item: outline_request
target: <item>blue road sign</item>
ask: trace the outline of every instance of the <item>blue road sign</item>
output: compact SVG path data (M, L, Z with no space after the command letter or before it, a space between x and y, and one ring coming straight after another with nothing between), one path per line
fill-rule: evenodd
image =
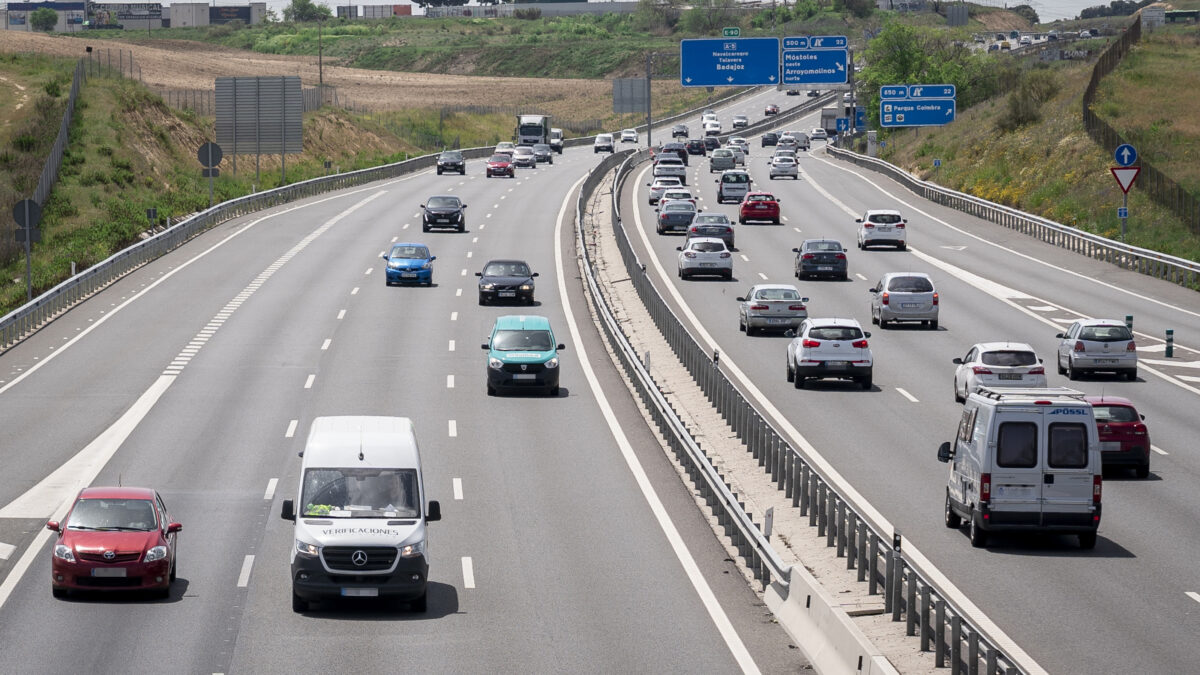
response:
M864 106L855 106L855 118L854 127L861 130L866 128L866 111Z
M783 49L809 49L810 45L808 36L800 36L796 37L787 37L783 38Z
M774 85L779 84L780 60L779 38L718 38L714 39L687 39L680 42L681 72L681 85L685 87Z
M907 98L915 100L932 99L952 99L956 98L956 85L939 84L937 85L910 85Z
M1127 143L1117 147L1114 153L1115 160L1119 166L1124 167L1132 166L1137 160L1138 154L1135 148L1131 145Z
M933 161L933 165L935 168L941 166L941 162L940 158L935 158Z
M907 85L889 85L880 87L880 99L904 99L908 97L908 89Z
M952 122L955 117L956 108L954 99L935 99L931 100L881 100L880 105L880 121L882 127L940 126Z
M1118 207L1118 217L1122 219L1128 219L1128 207Z
M808 39L810 42L809 47L813 49L848 49L848 39L844 36L815 36Z
M783 84L844 84L848 82L847 62L848 58L847 49L783 49Z
M836 119L836 131L839 133L848 132L850 129L850 119L846 117L840 117Z

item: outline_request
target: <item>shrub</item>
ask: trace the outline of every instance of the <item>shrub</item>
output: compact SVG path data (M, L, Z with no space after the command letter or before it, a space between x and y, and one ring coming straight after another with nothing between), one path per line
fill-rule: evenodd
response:
M1049 100L1058 91L1058 84L1052 71L1045 69L1035 69L1025 73L1015 91L1010 94L1007 100L1007 110L997 119L997 128L1003 132L1010 132L1026 125L1040 120L1040 111L1042 104Z
M540 8L529 8L527 9L516 9L513 14L516 19L525 20L536 20L541 18L542 13Z

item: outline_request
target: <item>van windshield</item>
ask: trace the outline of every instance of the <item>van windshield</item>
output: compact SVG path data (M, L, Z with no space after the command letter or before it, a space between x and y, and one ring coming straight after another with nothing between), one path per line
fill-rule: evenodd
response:
M308 468L304 476L301 497L302 515L308 517L341 518L417 518L420 514L420 509L416 469L354 468Z
M722 182L728 184L733 183L737 184L750 183L748 174L736 173L727 173L722 175Z
M491 339L491 349L498 351L531 351L542 352L554 349L554 343L548 330L497 330Z

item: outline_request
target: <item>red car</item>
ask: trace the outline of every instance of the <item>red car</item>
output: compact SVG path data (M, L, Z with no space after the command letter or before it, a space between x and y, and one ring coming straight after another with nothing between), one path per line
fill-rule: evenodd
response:
M169 597L171 583L176 577L177 534L182 528L181 524L171 520L161 497L154 489L130 487L91 487L80 492L63 522L49 521L46 528L59 534L52 551L52 592L55 597L65 597L70 590L149 590L162 597Z
M486 177L501 176L515 177L515 173L511 156L506 154L495 154L488 159L486 167Z
M762 192L749 192L741 202L739 212L739 224L743 224L753 220L767 220L777 225L780 221L780 213L779 200L770 193Z
M1109 396L1089 396L1085 398L1093 407L1101 448L1102 465L1106 468L1113 466L1134 468L1137 477L1146 478L1149 474L1151 443L1147 427L1143 422L1145 417L1139 414L1130 400L1121 397Z
M779 107L774 104L768 104L765 108L764 115L775 115L779 113Z

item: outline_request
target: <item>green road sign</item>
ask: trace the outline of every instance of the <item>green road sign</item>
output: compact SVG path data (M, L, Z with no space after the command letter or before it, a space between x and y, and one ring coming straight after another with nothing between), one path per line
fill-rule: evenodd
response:
M740 37L740 27L724 27L722 33L722 37L730 37L735 38Z

